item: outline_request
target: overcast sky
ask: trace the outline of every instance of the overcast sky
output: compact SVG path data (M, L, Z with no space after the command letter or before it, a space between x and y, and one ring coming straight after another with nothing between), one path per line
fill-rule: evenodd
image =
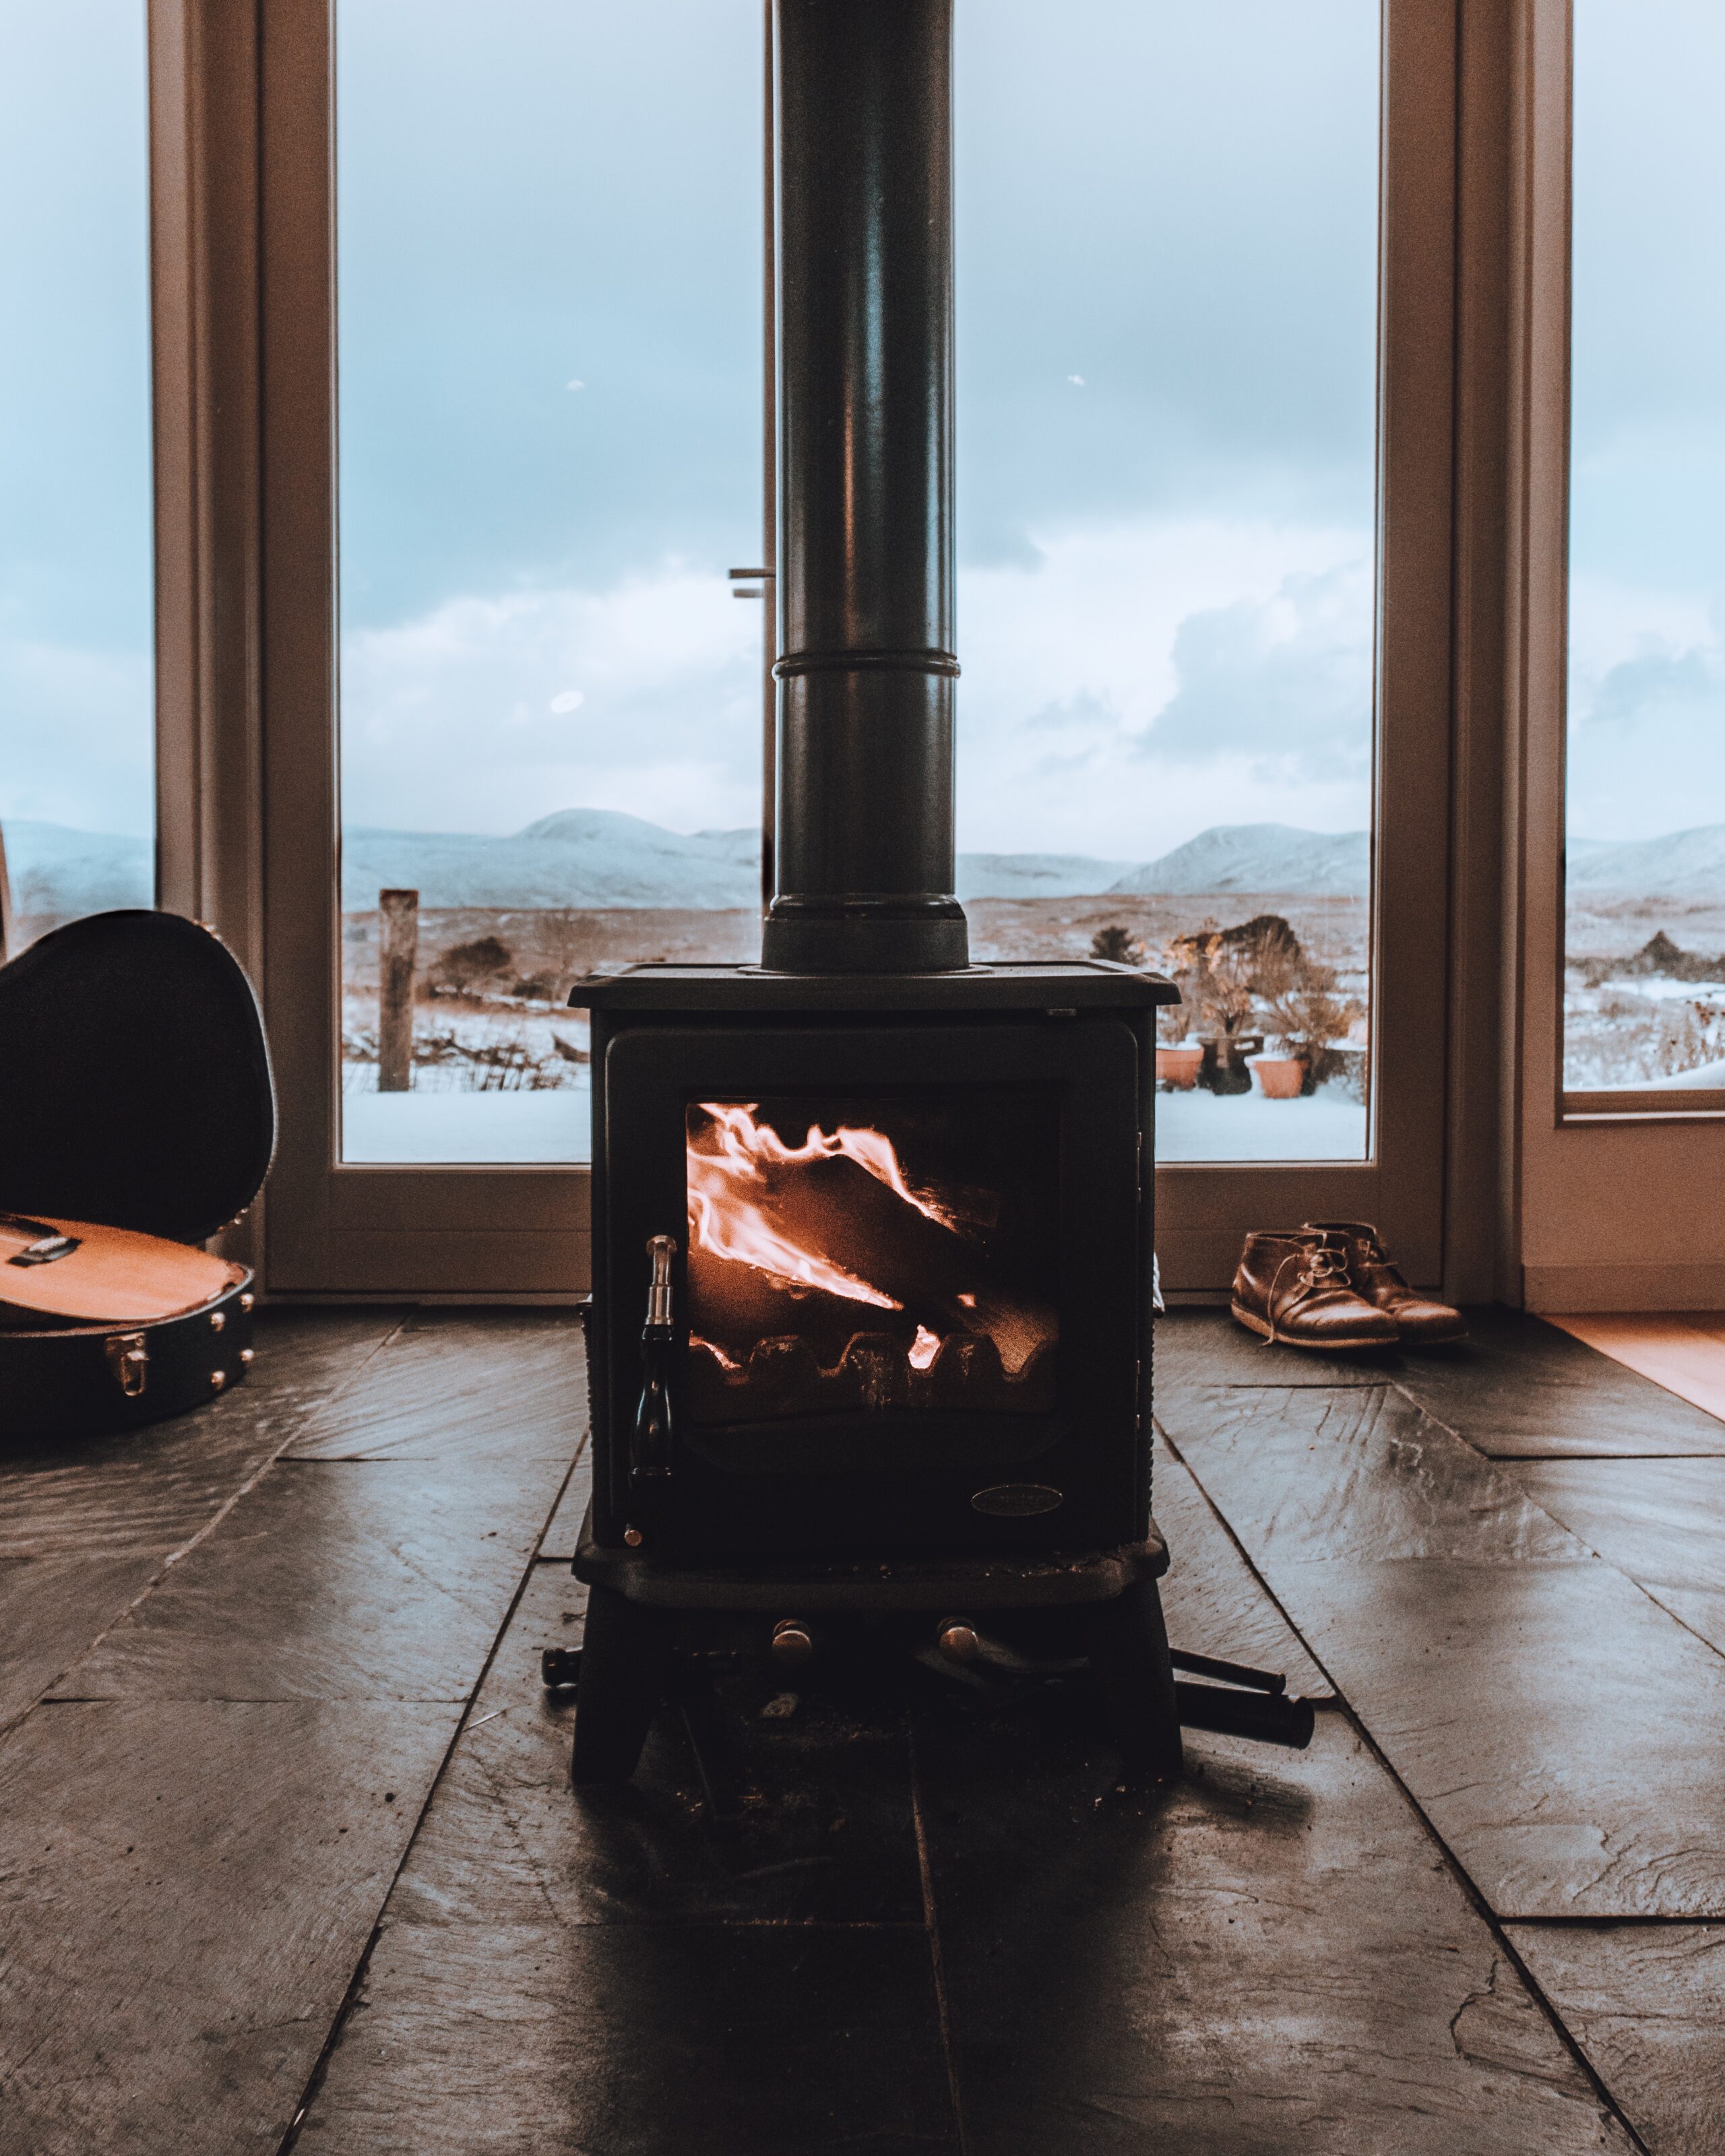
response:
M1572 831L1596 838L1636 838L1725 819L1725 9L1714 0L1577 0L1569 789Z
M957 0L961 844L1148 858L1210 824L1268 819L1357 829L1369 814L1378 28L1371 0ZM343 762L349 822L503 831L578 803L622 808L680 829L746 824L756 815L760 608L731 597L723 572L759 553L760 10L755 0L341 0ZM1719 219L1725 13L1712 0L1579 0L1574 798L1579 829L1625 837L1725 817L1725 281L1707 271ZM150 622L141 0L0 1L0 283L13 327L0 356L0 812L116 829L147 829Z

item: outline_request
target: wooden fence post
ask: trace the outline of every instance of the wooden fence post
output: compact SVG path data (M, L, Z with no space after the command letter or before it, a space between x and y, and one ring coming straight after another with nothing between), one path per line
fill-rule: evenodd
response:
M378 1089L380 1092L403 1091L411 1089L414 988L417 964L418 892L415 890L383 890L379 892L380 942L379 961L380 1024Z

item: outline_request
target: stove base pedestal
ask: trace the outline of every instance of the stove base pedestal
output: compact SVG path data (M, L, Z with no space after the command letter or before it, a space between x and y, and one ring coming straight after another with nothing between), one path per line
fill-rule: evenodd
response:
M880 1564L842 1562L798 1565L732 1567L665 1563L639 1550L599 1546L593 1538L590 1513L583 1524L572 1569L590 1588L589 1606L579 1675L571 1779L578 1785L620 1781L633 1773L664 1691L675 1624L681 1614L723 1612L783 1615L988 1613L1040 1609L1086 1609L1091 1671L1129 1779L1169 1780L1181 1771L1180 1721L1157 1581L1168 1567L1168 1549L1153 1523L1145 1541L1095 1552L894 1559Z

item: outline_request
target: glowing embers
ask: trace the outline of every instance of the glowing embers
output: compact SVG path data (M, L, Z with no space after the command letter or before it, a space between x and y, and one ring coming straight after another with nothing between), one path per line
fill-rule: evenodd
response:
M1034 1090L1004 1088L955 1096L706 1101L686 1114L689 1235L690 1404L699 1419L721 1422L896 1408L1046 1413L1053 1409L1057 1334L1058 1110L1052 1097Z

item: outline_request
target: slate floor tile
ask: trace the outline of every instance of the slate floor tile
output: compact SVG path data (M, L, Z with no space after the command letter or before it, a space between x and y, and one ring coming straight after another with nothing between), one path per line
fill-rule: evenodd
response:
M1509 1927L1516 1949L1652 2156L1704 2156L1725 2148L1725 1927L1701 1925L1620 1926L1553 1925Z
M408 1460L279 1462L126 1618L68 1671L57 1689L76 1697L466 1699L475 1683L538 1540L562 1473L555 1460L508 1459L487 1470Z
M1187 1470L1158 1440L1154 1470L1154 1513L1170 1550L1170 1565L1161 1590L1171 1643L1174 1647L1283 1674L1290 1696L1320 1699L1333 1696L1328 1681L1277 1609Z
M1372 1561L1423 1556L1504 1563L1580 1555L1574 1538L1533 1501L1519 1477L1482 1458L1393 1388L1195 1389L1159 1418L1165 1432L1255 1558L1258 1548L1290 1559L1310 1556Z
M1690 1458L1669 1460L1575 1460L1522 1464L1515 1471L1531 1496L1604 1559L1623 1571L1721 1653L1725 1655L1725 1458Z
M1725 1455L1725 1424L1558 1328L1527 1313L1491 1308L1469 1311L1470 1337L1453 1348L1404 1358L1394 1379L1428 1411L1478 1449L1496 1457Z
M580 1321L570 1310L502 1310L424 1314L399 1327L347 1393L311 1420L287 1449L288 1456L311 1459L413 1459L486 1462L505 1455L556 1459L567 1468L586 1427L586 1390Z
M547 1528L538 1554L543 1558L559 1560L567 1565L572 1558L592 1491L593 1456L590 1441L585 1435L552 1518Z
M1189 1734L1189 1779L1159 1801L1114 1794L1111 1763L1083 1722L1055 1701L1009 1715L964 1708L917 1728L918 1754L950 2021L972 2156L1276 2155L1307 2148L1331 2156L1559 2156L1630 2147L1394 1784L1338 1714L1322 1713L1312 1750L1296 1755Z
M662 1709L640 1769L623 1788L574 1794L568 1782L573 1694L546 1694L538 1678L543 1646L579 1644L584 1592L562 1566L536 1564L433 1804L393 1905L402 1919L435 1923L713 1922L922 1924L924 1915L901 1706L865 1714L812 1699L793 1720L763 1723L732 1717L702 1743L721 1742L727 1758L702 1762L677 1707Z
M1158 1314L1154 1322L1153 1381L1157 1397L1194 1385L1315 1385L1383 1384L1399 1374L1404 1359L1397 1350L1331 1354L1267 1343L1240 1326L1224 1308L1177 1307Z
M0 1724L24 1710L146 1589L169 1557L202 1532L318 1404L350 1383L400 1320L390 1312L265 1312L259 1313L258 1361L248 1382L201 1410L124 1436L63 1441L38 1449L18 1444L0 1453Z
M386 1923L358 2003L297 2141L303 2156L497 2156L589 2151L619 2156L957 2156L927 1939L920 1930L557 1924L547 1916L536 1925Z
M0 1746L0 2145L33 2156L222 2156L278 2147L350 1983L457 1717L454 1707L310 1703L247 1705L149 1702L40 1707Z
M1225 1515L1280 1603L1499 1916L1725 1916L1725 1790L1717 1773L1717 1732L1725 1726L1725 1661L1532 1501L1517 1477L1477 1455L1392 1393L1290 1391L1241 1411L1242 1394L1215 1395L1209 1420L1195 1410L1174 1439L1202 1487Z

